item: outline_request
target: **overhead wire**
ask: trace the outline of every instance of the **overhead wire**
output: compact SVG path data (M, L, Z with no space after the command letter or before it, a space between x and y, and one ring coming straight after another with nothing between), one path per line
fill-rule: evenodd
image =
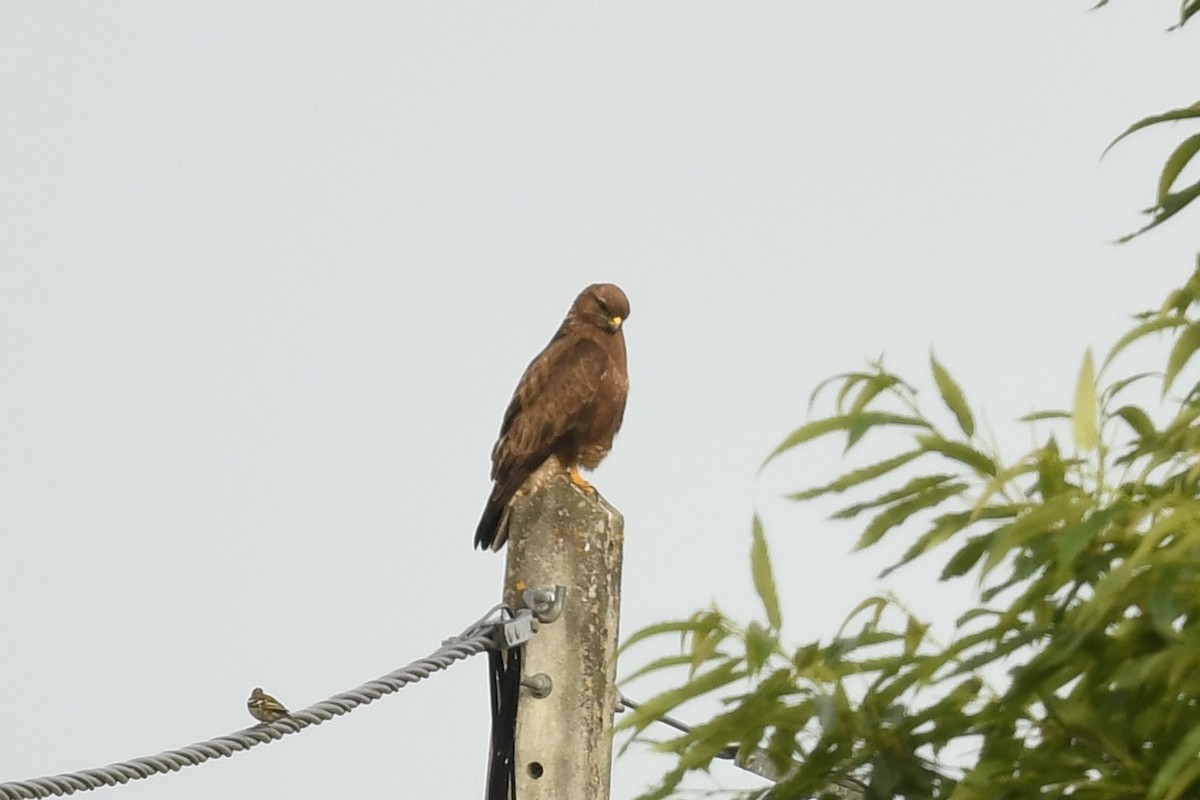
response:
M263 723L225 735L154 755L135 758L101 767L23 780L0 783L0 800L28 800L67 795L177 771L184 767L198 765L212 759L228 756L326 722L426 678L472 656L495 647L494 630L504 620L495 618L499 611L502 616L508 609L501 605L493 608L459 634L443 641L440 647L428 655L367 683L291 713L289 717L270 723Z

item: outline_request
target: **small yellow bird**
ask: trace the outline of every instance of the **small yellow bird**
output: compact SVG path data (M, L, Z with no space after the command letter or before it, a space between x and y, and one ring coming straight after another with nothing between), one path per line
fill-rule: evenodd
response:
M247 708L252 717L260 722L269 723L291 717L288 709L271 695L267 694L260 688L254 688L247 702Z

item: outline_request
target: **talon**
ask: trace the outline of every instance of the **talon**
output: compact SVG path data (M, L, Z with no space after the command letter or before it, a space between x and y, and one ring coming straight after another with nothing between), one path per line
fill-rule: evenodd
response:
M595 489L580 473L577 465L572 465L569 470L568 476L572 483L585 492L589 494L595 494Z

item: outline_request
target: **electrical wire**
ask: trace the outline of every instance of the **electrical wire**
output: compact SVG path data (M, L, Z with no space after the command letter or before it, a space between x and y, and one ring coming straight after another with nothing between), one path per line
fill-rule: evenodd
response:
M504 621L493 617L508 610L502 606L496 606L458 635L444 640L439 648L427 656L355 688L291 713L290 717L271 723L264 723L229 734L154 755L136 758L102 767L0 784L0 800L28 800L66 795L176 771L184 767L198 765L212 759L228 756L323 723L448 668L455 663L494 647L494 629Z

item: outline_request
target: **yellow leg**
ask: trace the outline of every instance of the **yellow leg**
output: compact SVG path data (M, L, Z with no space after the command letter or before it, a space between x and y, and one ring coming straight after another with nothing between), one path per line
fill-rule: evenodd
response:
M569 477L572 483L573 483L582 490L589 494L595 494L595 489L580 473L577 465L572 465L569 470Z

